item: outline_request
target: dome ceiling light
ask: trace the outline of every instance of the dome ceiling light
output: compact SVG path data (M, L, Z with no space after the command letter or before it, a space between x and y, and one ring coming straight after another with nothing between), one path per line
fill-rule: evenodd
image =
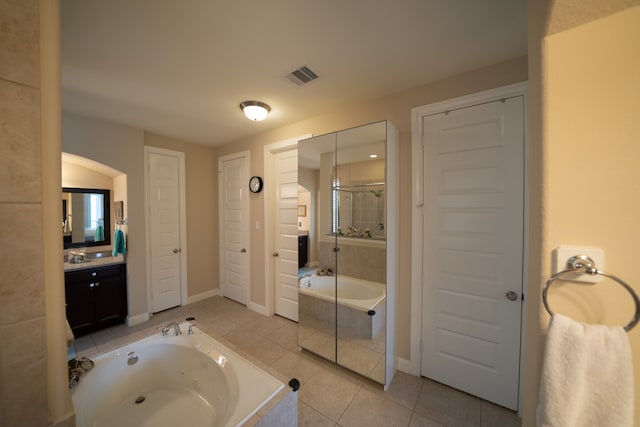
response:
M271 109L270 106L265 103L258 101L245 101L240 104L241 111L242 110L247 118L253 121L260 121L264 120L267 116Z

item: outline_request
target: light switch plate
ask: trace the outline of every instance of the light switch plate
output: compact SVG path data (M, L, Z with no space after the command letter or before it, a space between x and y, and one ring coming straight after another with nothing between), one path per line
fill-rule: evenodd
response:
M576 246L561 245L553 251L553 264L552 269L554 274L568 269L567 262L571 257L575 256L584 255L592 259L597 269L601 270L605 270L604 260L604 252L601 248ZM571 274L567 273L561 279L587 283L597 283L601 281L603 277L601 275L581 274Z

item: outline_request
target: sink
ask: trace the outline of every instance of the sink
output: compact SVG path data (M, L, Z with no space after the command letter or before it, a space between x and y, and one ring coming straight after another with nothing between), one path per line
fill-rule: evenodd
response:
M105 252L87 253L84 261L77 263L69 263L65 258L64 266L64 270L66 271L89 268L96 266L114 264L124 263L125 259L123 254L119 254L114 257L110 251Z

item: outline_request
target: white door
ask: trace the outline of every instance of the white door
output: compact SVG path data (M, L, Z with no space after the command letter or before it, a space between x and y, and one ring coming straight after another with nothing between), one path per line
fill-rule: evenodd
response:
M298 320L298 220L297 212L298 198L298 182L297 171L298 167L297 148L277 153L274 157L274 164L276 184L275 247L274 255L275 259L275 313L295 321Z
M249 218L248 193L248 154L242 153L220 158L218 163L219 181L220 241L220 278L222 295L246 305L248 301L249 271L248 224Z
M424 215L422 365L422 375L498 404L515 410L518 404L520 348L524 210L524 103L522 95L505 100L493 102L429 116L423 118L424 174Z
M149 184L148 193L150 228L149 226L152 302L152 311L155 313L181 304L181 267L180 228L179 157L154 153L149 153Z

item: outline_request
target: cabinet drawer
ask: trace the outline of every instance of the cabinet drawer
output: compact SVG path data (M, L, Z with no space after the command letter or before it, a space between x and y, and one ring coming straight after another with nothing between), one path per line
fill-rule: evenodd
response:
M124 264L117 264L119 265L103 266L90 268L86 269L67 272L65 274L65 281L68 283L82 281L98 280L107 278L120 276L123 268Z

